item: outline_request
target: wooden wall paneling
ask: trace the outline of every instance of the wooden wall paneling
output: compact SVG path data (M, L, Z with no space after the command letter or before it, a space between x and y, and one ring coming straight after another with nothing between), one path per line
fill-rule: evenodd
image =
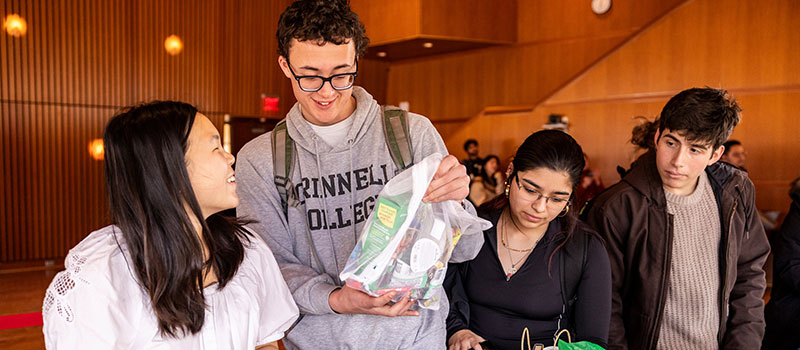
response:
M258 72L250 69L258 67L254 63L257 58L255 53L259 48L260 42L248 40L248 34L243 29L252 27L254 19L247 16L242 16L242 11L247 11L251 3L237 2L227 2L226 21L239 24L234 26L226 26L225 51L224 59L227 63L225 76L228 80L220 93L226 100L230 108L231 113L237 115L258 115L254 110L257 105L258 101L244 91L252 92ZM263 64L268 66L271 62L265 60ZM247 100L250 96L252 98L248 106Z
M9 195L8 182L10 177L8 173L10 168L9 163L9 147L10 141L6 134L9 129L10 118L6 117L11 114L10 109L11 105L3 101L0 101L0 116L4 116L0 120L0 129L3 131L0 134L0 166L3 170L0 174L0 256L6 256L8 249L8 243L6 242L9 238L10 218L9 213L11 206L8 200Z
M608 52L615 48L641 29L686 0L673 0L656 4L616 4L608 15L598 16L592 14L588 3L575 0L560 2L542 2L530 0L519 0L515 6L518 7L518 45L510 47L498 47L393 63L390 70L387 95L389 104L409 100L412 111L426 115L434 121L470 118L488 106L496 106L526 104L536 105L555 92ZM454 84L461 74L470 74L465 85ZM425 6L441 6L429 4Z
M248 1L224 2L226 7L226 25L223 57L226 61L222 80L226 82L220 86L220 95L226 99L231 114L242 116L262 116L260 102L261 93L280 96L279 106L280 112L267 115L269 117L282 118L294 102L289 80L284 76L277 63L277 42L275 38L279 16L292 1L287 0L267 2L263 1L252 0Z
M18 76L20 72L19 68L20 54L24 43L20 42L26 37L18 38L10 37L3 32L0 41L2 45L2 72L1 78L3 101L3 114L2 134L3 140L3 164L4 173L3 190L0 194L3 198L5 210L0 220L3 224L0 233L9 232L7 228L14 228L17 223L15 219L18 215L18 209L7 200L12 197L17 189L8 182L12 175L11 172L17 172L17 158L12 150L9 130L17 125L17 120L11 116L16 114L12 106L7 104L4 100L15 98L21 84ZM16 13L22 16L30 17L20 9L18 2L4 1L3 6L3 21L7 13ZM6 255L11 254L11 248L16 241L16 237L11 235L0 241L1 248L0 253Z
M748 154L746 165L751 178L757 187L757 202L760 209L786 211L789 205L788 183L800 175L800 142L798 142L797 133L800 128L800 121L796 116L796 112L800 107L800 89L795 91L760 93L742 93L736 97L743 109L742 121L731 137L742 141Z
M551 104L601 100L611 97L619 98L676 92L691 86L708 86L732 89L772 88L797 84L800 80L800 31L795 30L800 24L800 3L788 0L776 0L760 2L736 1L720 6L717 1L695 0L680 7L602 62L548 100Z
M595 15L591 9L591 2L580 0L547 1L529 0L518 0L519 15L518 40L521 43L550 41L599 36L618 35L625 33L631 33L649 24L652 20L661 16L688 0L648 1L613 1L611 10L603 15Z
M384 62L376 60L360 59L359 62L359 73L356 79L355 84L364 88L377 100L379 104L387 104L387 84L390 66L389 62Z
M3 89L2 98L6 100L20 100L50 103L61 101L76 104L109 104L108 97L111 82L103 77L108 61L125 55L108 55L112 51L105 49L110 45L117 47L124 44L119 27L101 28L110 20L118 23L121 18L119 13L113 13L101 5L109 5L104 2L93 3L81 2L44 2L32 0L23 2L19 11L28 22L28 33L22 38L13 38L3 34L4 47L9 44L24 45L22 50L10 56L4 54L3 59L13 64L11 71L13 88ZM21 85L26 82L38 82L29 86ZM3 14L12 12L10 5ZM64 89L54 88L63 84ZM124 62L116 62L120 66L124 66ZM102 38L109 36L108 41Z
M107 206L104 191L102 163L91 159L88 153L90 139L99 138L107 121L120 107L153 99L178 99L198 105L220 129L226 112L240 111L250 115L258 115L260 93L279 91L284 114L293 102L290 85L277 68L274 33L279 13L289 4L289 0L264 2L255 0L233 4L219 0L196 2L186 0L161 3L154 1L87 1L1 0L0 14L18 13L28 22L28 33L19 39L0 34L0 157L2 169L0 180L0 263L63 257L69 249L92 230L108 223ZM184 51L177 57L167 55L163 47L164 39L173 32L184 40ZM247 84L240 84L240 78L250 79Z
M480 0L462 0L457 2L445 1L421 1L421 34L425 36L459 38L476 41L511 43L516 42L517 30L517 0L484 1Z
M464 53L450 54L422 60L394 63L390 67L387 97L389 103L395 104L401 101L409 101L412 111L426 115L434 121L471 118L488 106L502 105L535 104L542 100L583 69L624 40L625 36L608 38L584 39L509 47L483 49Z
M367 35L371 41L371 45L380 45L399 41L417 36L421 33L422 3L427 2L420 0L384 0L380 1L362 0L353 0L351 3L351 10L358 14L360 19L365 26ZM387 22L387 18L392 19Z
M0 241L0 254L7 257L10 253L10 247L13 246L13 237L10 233L14 232L15 217L14 212L16 208L10 201L14 188L10 181L12 174L11 172L15 171L12 160L13 154L11 147L10 133L8 132L14 124L14 119L11 118L13 106L5 102L0 102L0 108L2 108L2 136L2 152L0 152L3 170L3 174L0 183L2 187L2 191L0 191L0 200L2 200L2 212L0 218L0 234L4 235Z
M10 54L11 45L9 41L15 39L7 35L0 35L0 103L3 103L3 101L10 100L12 91L11 83L15 82L17 80L11 78L11 71ZM13 11L8 5L7 1L0 1L0 16L3 16L1 21L5 21L5 16Z
M24 37L20 38L11 37L4 34L0 38L0 43L2 43L2 59L3 63L2 68L2 80L3 88L0 94L4 100L9 100L15 98L18 90L19 78L16 76L21 73L18 68L19 56L19 46L23 44L20 43ZM23 16L17 3L7 0L3 2L4 7L2 15L4 22L6 14L15 13Z
M3 103L4 121L11 119L10 132L4 133L3 145L6 151L3 161L4 172L2 242L4 246L0 251L0 262L58 257L88 233L107 222L102 166L102 162L91 159L88 150L89 141L100 136L110 113L106 109L31 104L25 103Z

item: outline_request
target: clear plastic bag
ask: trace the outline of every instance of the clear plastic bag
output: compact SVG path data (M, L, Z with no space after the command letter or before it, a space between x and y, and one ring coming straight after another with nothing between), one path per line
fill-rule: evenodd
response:
M429 156L389 181L380 193L376 204L340 277L349 286L373 296L379 296L392 291L398 292L392 301L398 301L408 294L420 308L438 309L438 302L442 297L441 286L445 277L447 263L462 234L466 232L479 233L491 227L490 223L471 214L454 201L435 203L424 203L422 199L442 159L442 155L437 153ZM479 229L467 229L475 224Z

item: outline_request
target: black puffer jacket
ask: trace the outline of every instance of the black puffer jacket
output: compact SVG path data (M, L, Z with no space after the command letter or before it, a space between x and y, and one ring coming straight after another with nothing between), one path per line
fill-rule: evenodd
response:
M773 270L774 274L773 288L770 300L765 309L767 327L763 349L795 349L800 348L800 190L796 190L790 194L793 201L788 214L781 227L781 231L772 239L774 254Z

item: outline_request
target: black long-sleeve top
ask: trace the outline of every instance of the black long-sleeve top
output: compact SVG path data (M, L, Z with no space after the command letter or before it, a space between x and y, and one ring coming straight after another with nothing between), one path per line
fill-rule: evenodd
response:
M468 329L489 341L497 349L519 349L523 328L528 327L532 342L552 345L554 336L559 327L559 317L562 313L562 305L559 258L562 248L550 259L550 255L563 239L559 220L552 220L543 238L517 272L508 281L497 254L497 232L494 226L484 232L485 243L474 260L450 265L445 283L445 287L450 301L450 309L447 320L447 339L459 330ZM587 260L576 291L578 299L574 305L574 329L570 329L574 341L586 340L607 348L611 306L611 275L609 262L606 251L600 239L579 227L570 239L579 239L580 235L587 234L591 237L587 249ZM478 213L496 225L503 208ZM560 328L566 328L570 321L570 315L563 315Z

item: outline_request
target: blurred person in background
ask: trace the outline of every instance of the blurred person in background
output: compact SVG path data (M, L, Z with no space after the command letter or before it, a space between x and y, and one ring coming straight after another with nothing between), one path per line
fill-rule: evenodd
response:
M470 193L469 198L475 206L479 206L484 203L503 193L504 185L504 178L502 172L499 171L499 158L495 155L488 155L484 160L481 171L480 176L474 178L470 186Z
M473 139L468 139L463 146L464 151L466 152L468 157L460 162L466 167L467 174L470 176L470 180L480 176L482 167L483 161L479 156L479 145L477 141Z
M763 349L768 350L796 349L800 348L800 177L792 182L789 195L792 201L788 214L782 223L780 231L772 239L774 253L773 266L773 284L770 300L765 309L766 325L767 323Z
M721 161L726 162L739 168L746 171L745 165L747 154L744 147L739 140L730 139L723 144L725 148Z

